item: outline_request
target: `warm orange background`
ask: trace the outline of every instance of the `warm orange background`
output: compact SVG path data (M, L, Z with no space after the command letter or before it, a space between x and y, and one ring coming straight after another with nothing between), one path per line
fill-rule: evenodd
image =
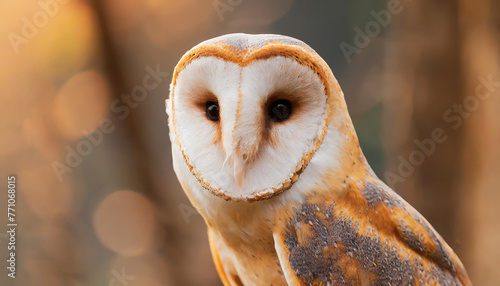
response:
M399 179L388 183L427 218L461 257L475 285L500 285L500 85L500 29L499 2L494 0L397 1L261 0L94 0L1 1L0 50L0 173L6 190L7 174L17 176L17 280L7 278L6 191L0 192L0 285L141 285L221 285L212 264L203 220L190 206L173 173L164 102L167 97L171 74L176 63L188 49L205 39L232 32L277 33L296 37L311 45L329 64L341 85L365 154L378 175L387 182L395 174ZM435 128L442 129L448 138L409 170L404 170L401 162L410 160L421 142L431 138ZM342 51L348 44L355 52L346 57ZM359 31L372 34L359 43ZM478 89L488 97L476 100Z

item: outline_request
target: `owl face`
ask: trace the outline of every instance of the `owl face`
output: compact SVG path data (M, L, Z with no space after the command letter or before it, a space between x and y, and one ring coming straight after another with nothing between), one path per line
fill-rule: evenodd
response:
M324 71L316 62L315 53L303 43L287 37L278 36L233 34L205 42L192 49L181 60L174 73L170 97L167 101L172 142L177 144L185 162L202 187L225 199L254 201L272 197L290 188L297 180L321 144L326 131L330 112L328 90L321 75Z

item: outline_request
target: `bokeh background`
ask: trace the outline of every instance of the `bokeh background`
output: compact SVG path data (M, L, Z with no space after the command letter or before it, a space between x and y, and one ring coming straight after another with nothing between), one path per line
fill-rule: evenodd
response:
M191 207L173 174L164 103L175 64L188 49L206 39L230 32L275 33L293 36L309 44L328 62L342 87L365 154L378 175L424 215L461 257L475 285L500 285L500 72L500 2L495 0L390 1L332 0L45 0L0 0L0 43L0 173L3 181L0 196L0 285L112 285L116 286L197 285L220 285L211 259L203 220ZM6 269L7 249L6 223L7 175L17 175L17 279L8 278ZM427 143L437 128L443 131L446 141L437 143L422 159L416 140Z

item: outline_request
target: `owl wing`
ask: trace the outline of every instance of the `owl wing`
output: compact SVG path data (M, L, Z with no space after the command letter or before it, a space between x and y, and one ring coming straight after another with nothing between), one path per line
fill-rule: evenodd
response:
M370 180L361 188L351 186L343 197L335 200L310 198L296 210L292 216L284 220L289 222L278 231L274 232L275 247L289 285L472 285L461 262L453 251L422 216L401 198L378 180Z

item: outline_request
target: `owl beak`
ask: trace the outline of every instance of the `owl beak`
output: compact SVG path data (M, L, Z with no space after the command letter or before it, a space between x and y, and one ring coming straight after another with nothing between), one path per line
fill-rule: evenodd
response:
M245 162L242 156L238 155L235 155L233 159L234 177L238 188L241 189L243 182L245 173L244 170Z

